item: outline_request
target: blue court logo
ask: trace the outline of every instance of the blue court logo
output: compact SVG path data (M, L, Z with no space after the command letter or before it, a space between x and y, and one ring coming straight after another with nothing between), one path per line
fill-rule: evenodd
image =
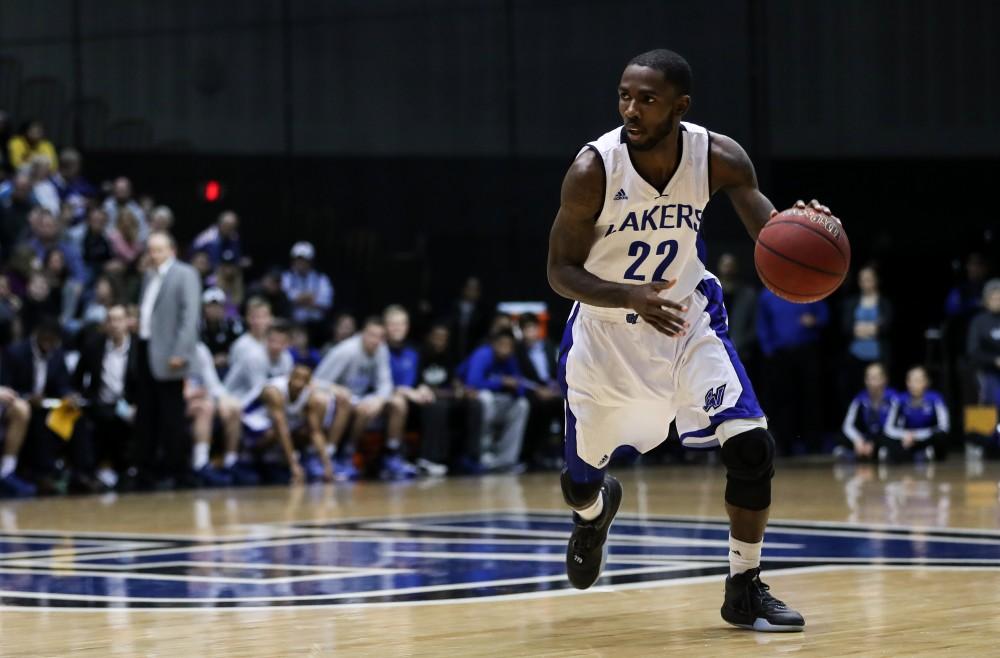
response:
M114 607L149 608L319 606L459 601L520 595L542 596L573 593L564 575L565 548L570 529L569 513L563 512L496 512L314 523L256 525L224 538L53 532L28 532L0 535L0 596L5 607ZM1000 532L849 525L811 522L774 522L769 525L763 558L765 571L778 569L903 566L1000 569ZM728 524L723 520L706 520L690 517L640 517L622 514L617 518L609 539L610 555L599 586L650 586L706 576L723 578L728 571Z
M711 409L722 407L726 386L726 384L722 384L717 388L708 390L705 395L705 403L703 409L706 413Z

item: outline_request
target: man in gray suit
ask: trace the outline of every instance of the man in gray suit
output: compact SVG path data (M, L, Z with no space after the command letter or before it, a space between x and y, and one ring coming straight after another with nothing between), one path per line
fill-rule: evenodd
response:
M176 260L176 248L173 238L165 232L153 232L146 243L151 267L144 276L140 307L138 354L138 386L136 422L140 487L152 485L156 478L179 479L183 484L192 481L184 432L185 406L183 395L184 378L196 360L196 347L199 340L200 304L200 277L194 268Z

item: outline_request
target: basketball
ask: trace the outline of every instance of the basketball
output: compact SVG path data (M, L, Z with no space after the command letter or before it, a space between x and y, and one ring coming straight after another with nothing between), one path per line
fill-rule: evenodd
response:
M841 285L850 267L850 245L842 225L835 219L807 207L785 210L770 220L759 234L755 249L755 266L761 281L776 295L793 303L806 303L820 300L830 295Z

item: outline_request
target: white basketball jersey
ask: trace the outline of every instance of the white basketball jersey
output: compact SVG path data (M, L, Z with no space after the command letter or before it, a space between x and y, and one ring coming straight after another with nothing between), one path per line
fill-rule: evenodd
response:
M282 392L285 403L285 415L289 431L293 431L304 425L306 421L305 413L307 404L312 392L312 388L311 384L303 388L298 396L295 400L290 399L288 377L284 376L280 376L270 379L267 385L275 387Z
M710 197L708 169L709 155L709 134L703 127L682 121L680 125L682 150L678 167L663 190L658 190L639 175L632 163L623 128L616 128L580 150L592 149L599 155L604 165L606 184L603 208L595 223L593 244L584 268L604 280L636 285L655 281L678 280L673 287L661 294L667 299L681 300L693 292L705 273L705 253L700 232L703 211ZM625 310L606 309L582 305L585 310L597 315L622 317Z

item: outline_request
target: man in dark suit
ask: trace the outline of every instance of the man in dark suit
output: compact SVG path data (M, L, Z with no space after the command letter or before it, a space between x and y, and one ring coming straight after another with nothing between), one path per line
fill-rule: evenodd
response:
M560 459L562 436L563 402L556 380L557 349L554 343L542 336L542 326L538 316L529 312L521 315L518 321L522 334L522 339L517 349L518 364L527 381L527 395L530 405L530 412L525 441L525 447L534 466L546 468L556 468L561 466Z
M100 489L90 476L93 468L91 447L86 437L75 431L68 443L58 437L46 424L48 413L43 402L72 397L71 379L65 363L65 354L61 348L61 329L56 318L47 317L42 319L28 338L13 345L8 349L2 373L3 383L28 402L32 409L23 457L25 465L37 480L39 493L62 493L63 486L57 479L56 462L65 445L68 452L71 468L70 489L81 492L92 492Z
M131 446L135 408L130 402L137 389L137 365L126 309L119 304L109 308L103 331L94 335L81 346L79 360L73 374L73 386L88 403L84 411L86 431L91 435L98 467L97 478L105 487L111 489L117 486L119 473L131 466L135 456Z
M178 480L187 484L191 479L185 428L184 379L195 360L199 336L201 283L197 270L177 260L175 242L169 234L155 231L148 238L147 245L150 267L145 274L142 289L137 347L138 370L136 400L137 408L136 424L140 488L152 486L159 477L161 486L172 487Z

